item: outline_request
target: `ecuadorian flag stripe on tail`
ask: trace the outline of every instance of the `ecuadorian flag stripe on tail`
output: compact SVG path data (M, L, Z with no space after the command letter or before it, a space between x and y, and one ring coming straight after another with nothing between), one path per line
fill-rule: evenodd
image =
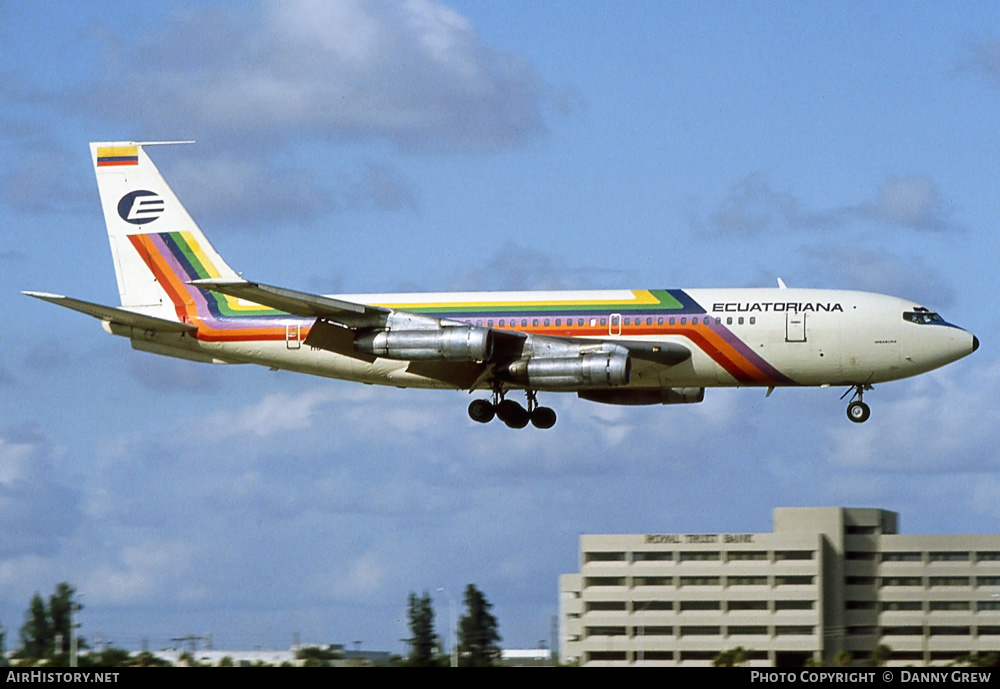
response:
M97 150L97 167L122 166L138 165L138 148L135 146L126 146L122 147L99 147Z

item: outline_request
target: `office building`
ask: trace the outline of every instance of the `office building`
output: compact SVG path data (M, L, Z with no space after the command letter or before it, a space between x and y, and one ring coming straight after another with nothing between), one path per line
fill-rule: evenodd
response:
M560 657L563 662L577 662L585 666L620 665L711 665L719 653L739 647L746 651L747 666L801 666L811 658L829 666L849 654L854 664L870 659L878 646L891 648L889 664L945 664L967 655L1000 652L1000 535L899 535L897 514L886 510L843 508L779 508L774 511L774 530L769 533L720 533L585 535L580 538L580 572L560 577Z

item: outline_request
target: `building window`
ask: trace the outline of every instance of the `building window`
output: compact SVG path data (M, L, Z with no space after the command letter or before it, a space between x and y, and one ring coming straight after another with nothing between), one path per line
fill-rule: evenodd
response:
M775 636L790 636L813 635L815 632L815 627L811 626L795 625L779 625L775 627Z
M977 633L981 636L987 635L991 636L1000 635L1000 626L990 625L981 625L977 627Z
M976 561L1000 561L1000 551L976 551Z
M749 551L736 550L727 552L727 561L767 561L768 559L767 551Z
M876 553L864 551L848 551L846 554L846 559L853 561L874 561Z
M767 601L757 600L752 600L750 601L729 601L726 608L730 611L767 611Z
M626 611L626 603L623 601L593 601L587 603L586 606L587 611Z
M882 636L923 636L923 626L889 626L882 628Z
M626 585L625 577L586 577L584 580L584 587L592 587L609 586L618 587Z
M674 634L673 626L636 626L632 628L633 637L652 636L673 636Z
M721 627L717 626L693 625L689 626L680 626L680 636L716 636L721 635Z
M987 576L983 577L976 577L976 586L984 586L993 587L1000 586L1000 576Z
M970 602L966 601L931 601L929 604L929 611L968 611L972 608Z
M626 636L626 628L623 626L589 626L585 628L585 636Z
M775 561L796 560L813 560L813 552L808 550L804 551L800 550L785 550L783 551L775 551Z
M922 554L919 552L887 552L882 554L882 562L922 562Z
M721 586L721 577L715 576L682 576L680 579L680 586Z
M590 661L623 661L627 660L627 655L625 651L592 651L587 653L587 659Z
M792 585L812 585L815 577L808 575L782 575L780 576L775 576L775 586Z
M618 562L625 561L626 557L624 552L590 552L585 553L584 562Z
M878 527L874 526L867 526L849 525L845 527L845 533L848 535L874 535L878 533Z
M726 581L728 586L765 586L768 584L768 580L766 576L729 576Z
M637 613L647 611L673 611L673 602L670 601L654 600L648 601L632 601L632 609L633 613Z
M977 611L1000 611L1000 601L981 601L977 603Z
M632 553L632 562L655 561L659 562L664 561L673 561L673 552L669 551L641 551Z
M880 605L882 611L922 611L922 603L919 601L883 601Z
M768 634L767 626L761 625L734 625L727 627L727 634L732 635L762 636Z
M721 602L717 601L684 601L680 603L680 609L682 612L687 611L717 611L721 609Z
M945 587L970 586L970 577L948 576L929 577L929 585L932 587Z
M969 561L969 552L953 551L946 551L942 552L929 552L929 562L944 562Z
M933 626L929 627L929 634L932 636L967 636L971 634L971 629L967 626L949 626L942 625L938 626Z
M882 586L922 586L922 581L921 577L883 577L881 582Z
M775 602L775 611L807 610L813 610L815 602L810 600L779 600Z
M680 553L680 562L691 561L717 561L721 559L719 551L689 551Z
M673 586L673 577L633 577L633 586L637 587L652 586Z

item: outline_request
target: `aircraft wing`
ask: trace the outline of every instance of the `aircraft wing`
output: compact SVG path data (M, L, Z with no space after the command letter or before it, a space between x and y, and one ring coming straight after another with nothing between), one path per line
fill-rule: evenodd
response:
M83 313L103 321L156 332L176 332L180 333L196 331L197 327L193 325L132 312L121 308L111 307L50 293L26 291L22 294L36 298Z
M191 280L189 284L204 289L225 294L300 316L318 318L350 328L363 328L384 327L392 310L384 308L359 304L308 293L237 279L221 278Z

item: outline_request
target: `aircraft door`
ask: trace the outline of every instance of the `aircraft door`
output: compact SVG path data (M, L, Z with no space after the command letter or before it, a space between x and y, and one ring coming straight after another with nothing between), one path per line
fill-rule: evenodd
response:
M792 311L786 311L786 342L806 342L806 315L804 312Z
M609 336L620 336L622 333L622 316L618 313L611 313L609 319Z
M301 328L299 324L288 324L286 327L286 348L292 350L301 349Z

